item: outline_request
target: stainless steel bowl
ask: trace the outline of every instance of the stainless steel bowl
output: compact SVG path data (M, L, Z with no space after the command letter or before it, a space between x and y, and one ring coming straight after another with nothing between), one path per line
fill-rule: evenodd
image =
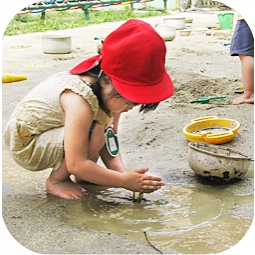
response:
M222 146L204 143L198 143L188 142L188 162L191 169L198 175L211 180L219 182L231 182L241 178L247 173L251 161L251 157L248 156L236 150Z

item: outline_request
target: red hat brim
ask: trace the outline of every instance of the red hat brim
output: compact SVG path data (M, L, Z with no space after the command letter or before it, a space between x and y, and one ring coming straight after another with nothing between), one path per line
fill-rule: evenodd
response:
M100 54L95 56L94 56L88 59L87 59L76 66L71 70L69 72L72 74L80 74L90 70L95 67L99 65L101 61L102 57L102 55Z
M132 84L126 84L117 80L116 78L112 77L111 78L114 87L119 94L126 99L134 103L143 104L148 104L157 103L167 99L167 98L171 97L174 92L174 86L172 81L169 75L165 72L165 74L163 78L159 83L151 85L146 84L144 85L139 84L139 85L135 84L131 85Z

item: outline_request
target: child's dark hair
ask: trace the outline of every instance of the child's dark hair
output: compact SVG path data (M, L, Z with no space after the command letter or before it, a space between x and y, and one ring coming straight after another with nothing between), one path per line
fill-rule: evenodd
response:
M103 103L102 96L101 94L102 88L100 84L100 78L106 76L106 74L101 70L100 66L96 66L96 67L85 73L87 74L95 79L94 83L90 85L93 92L97 97L99 102L100 107L109 115L110 115L110 112L105 107ZM158 103L146 104L140 104L133 102L131 103L135 105L140 105L139 113L140 112L147 113L147 112L155 110L159 104L159 101ZM124 98L113 88L110 95L112 98L115 97Z

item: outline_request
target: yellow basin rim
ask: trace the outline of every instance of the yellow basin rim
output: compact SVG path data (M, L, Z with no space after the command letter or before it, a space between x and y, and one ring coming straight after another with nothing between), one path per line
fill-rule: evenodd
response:
M216 144L223 143L227 142L233 139L236 135L240 127L240 123L237 121L232 119L218 118L215 116L205 116L207 117L198 118L191 121L191 123L185 126L182 131L189 141L194 142L204 142ZM210 134L210 132L205 132L193 133L195 132L202 129L206 129L207 128L226 128L230 130L225 132L214 134Z

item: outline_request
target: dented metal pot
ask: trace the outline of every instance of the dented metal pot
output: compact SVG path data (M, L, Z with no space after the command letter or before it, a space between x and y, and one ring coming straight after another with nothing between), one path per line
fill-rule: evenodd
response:
M197 174L208 179L219 182L231 182L241 178L245 175L248 170L250 163L251 159L252 158L236 150L222 146L204 143L196 143L188 142L188 162L191 169Z

